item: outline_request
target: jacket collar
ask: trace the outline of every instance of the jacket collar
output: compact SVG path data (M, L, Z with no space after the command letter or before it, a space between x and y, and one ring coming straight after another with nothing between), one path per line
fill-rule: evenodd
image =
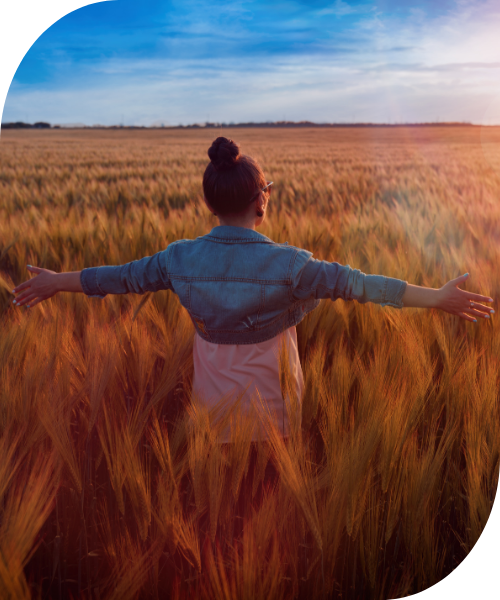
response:
M206 238L213 239L213 240L230 242L231 241L259 242L274 243L271 239L260 233L252 229L243 227L229 226L222 226L220 225L213 228L210 233L204 236Z

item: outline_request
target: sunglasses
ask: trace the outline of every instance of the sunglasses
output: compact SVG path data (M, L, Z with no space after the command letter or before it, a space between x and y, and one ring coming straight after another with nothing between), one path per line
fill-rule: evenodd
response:
M268 182L267 185L254 194L249 202L249 203L252 202L257 198L260 193L266 191L267 189L270 195L272 187L270 186L272 186L274 182L270 181L272 182Z

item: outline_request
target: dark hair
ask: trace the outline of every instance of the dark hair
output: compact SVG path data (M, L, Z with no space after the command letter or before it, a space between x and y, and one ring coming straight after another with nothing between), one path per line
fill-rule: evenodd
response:
M263 171L256 161L249 156L240 154L239 146L233 140L223 137L218 137L212 144L208 151L208 155L211 161L206 168L203 178L203 188L206 199L217 214L235 214L243 212L247 209L253 197L266 183Z

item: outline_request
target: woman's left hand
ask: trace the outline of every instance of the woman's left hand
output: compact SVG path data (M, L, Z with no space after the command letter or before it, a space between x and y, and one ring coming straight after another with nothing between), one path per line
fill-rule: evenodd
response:
M438 290L439 301L436 307L447 312L461 317L468 321L477 322L476 317L489 318L489 315L495 311L479 302L493 302L492 298L458 289L458 285L462 284L468 279L468 273L457 278L450 281Z
M30 279L19 285L14 288L13 293L17 293L21 292L19 296L12 302L17 306L22 306L26 304L29 308L40 302L49 298L56 294L59 290L57 287L56 272L46 269L28 265L28 270L37 276Z

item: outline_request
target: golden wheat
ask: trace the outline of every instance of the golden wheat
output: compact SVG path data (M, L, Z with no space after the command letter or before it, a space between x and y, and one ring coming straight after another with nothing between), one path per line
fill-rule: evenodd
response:
M497 489L500 449L499 383L500 341L496 317L474 325L443 313L325 301L298 326L298 342L305 383L303 398L295 398L283 354L281 385L290 415L291 435L285 444L271 415L261 405L259 425L270 439L257 445L252 487L246 486L251 457L251 433L257 422L223 400L209 413L191 397L193 325L176 297L166 290L142 296L109 296L103 301L76 294L60 294L30 310L13 307L11 289L27 277L26 263L59 271L126 262L163 250L172 240L203 235L218 223L201 202L201 180L208 146L219 132L208 130L123 131L3 131L0 152L0 589L1 597L164 598L396 598L420 591L440 580L460 564L484 530ZM223 131L259 160L275 186L262 232L273 239L309 249L319 258L437 288L466 270L472 274L466 288L498 298L500 257L500 131L467 127L345 129L243 129ZM274 463L280 476L274 487L263 486L267 462ZM219 446L216 435L232 424L232 444Z

